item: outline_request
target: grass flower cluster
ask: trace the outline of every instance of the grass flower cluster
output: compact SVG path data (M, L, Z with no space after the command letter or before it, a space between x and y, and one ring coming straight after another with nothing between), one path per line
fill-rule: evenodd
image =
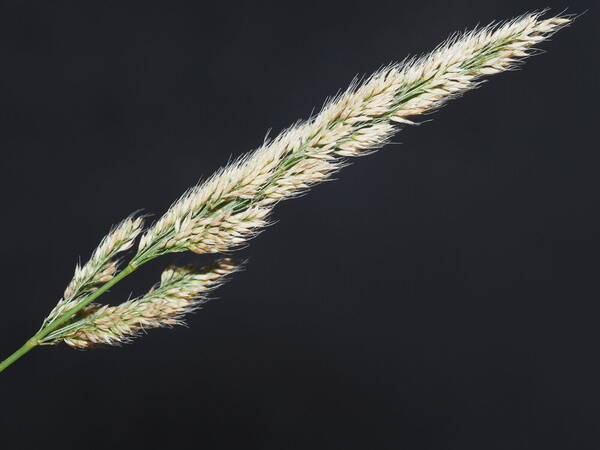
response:
M117 306L103 306L92 304L83 309L78 317L69 324L48 335L40 341L44 344L55 344L61 342L76 348L87 348L102 344L112 345L128 342L141 331L148 329L182 324L184 315L200 307L206 300L206 295L224 281L224 277L238 269L230 259L223 259L210 266L204 267L186 266L182 267L170 266L162 273L160 283L141 298L127 301Z
M87 348L102 344L112 345L128 342L143 330L179 324L187 313L199 307L206 299L207 292L219 285L237 267L228 259L221 259L207 267L169 267L163 273L159 284L143 297L112 306L96 303L97 299L117 283L147 262L165 254L189 251L200 254L217 254L233 250L246 242L268 224L274 206L280 201L303 193L312 186L325 180L355 157L365 155L382 146L402 127L412 125L421 115L432 112L449 100L479 85L483 77L514 68L527 57L535 53L535 46L572 21L570 17L543 18L542 13L531 13L507 22L453 36L429 54L385 67L361 83L355 82L342 94L327 103L319 113L306 121L296 124L259 148L220 170L205 182L190 189L154 224L145 229L141 217L128 217L103 239L86 264L76 267L74 276L56 306L45 319L40 330L17 351L0 364L0 372L37 345L65 343L76 348ZM118 268L122 255L136 245L137 249L124 268Z

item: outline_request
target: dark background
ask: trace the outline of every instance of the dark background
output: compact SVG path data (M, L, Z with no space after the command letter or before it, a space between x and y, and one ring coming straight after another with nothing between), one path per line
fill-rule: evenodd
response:
M188 2L3 2L0 12L0 101L2 277L0 352L6 356L34 333L69 281L78 256L85 260L109 227L137 208L159 216L184 190L237 155L259 146L268 128L273 134L317 108L358 74L369 74L385 63L431 49L452 32L546 7L576 13L592 8L571 27L540 46L549 53L531 59L521 71L496 76L482 88L446 106L427 124L402 131L391 146L344 169L337 181L316 187L308 196L277 206L276 223L236 256L249 259L247 268L217 292L218 298L189 319L189 328L153 331L132 345L78 353L65 346L37 349L0 375L2 445L12 449L62 448L351 449L597 449L600 445L600 380L597 278L599 250L597 111L599 68L598 10L590 2L502 1L340 2L298 2L274 5ZM145 291L173 258L168 256L150 264L103 299L112 304Z

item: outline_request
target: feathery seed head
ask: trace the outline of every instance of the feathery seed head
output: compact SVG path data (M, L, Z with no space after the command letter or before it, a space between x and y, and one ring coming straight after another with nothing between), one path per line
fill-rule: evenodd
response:
M434 111L447 101L479 85L483 77L514 68L535 52L535 45L572 21L567 16L542 19L540 13L525 15L511 21L455 35L427 55L383 68L361 83L353 82L349 89L327 103L318 114L289 128L257 149L219 171L205 182L189 190L141 237L137 253L132 259L130 270L162 254L189 250L196 253L224 252L242 245L263 228L274 205L281 200L298 196L345 166L350 158L367 154L385 144L400 126L414 124L417 117ZM207 292L222 283L225 276L238 268L227 258L211 266L200 269L193 267L169 267L162 273L160 284L141 298L127 301L117 306L88 305L100 292L93 293L101 285L114 279L118 268L117 254L129 250L142 230L142 219L130 217L113 229L102 241L84 266L77 265L74 276L57 305L45 320L43 327L54 321L55 326L41 341L45 344L64 342L73 347L86 348L99 344L116 344L127 342L143 330L180 324L185 314L199 307L206 299ZM56 318L70 310L73 315L65 324L57 322Z
M141 298L127 301L117 306L109 306L91 305L82 311L72 323L47 336L44 344L56 344L63 342L75 348L86 348L101 344L114 345L128 342L145 329L177 325L183 323L183 316L196 309L205 302L207 293L223 283L225 276L237 270L237 266L229 259L223 259L212 265L202 268L191 266L179 267L171 266L163 271L159 285L151 290Z
M139 217L135 218L130 216L112 229L102 240L87 263L82 266L78 264L75 269L74 277L66 288L63 296L44 321L44 325L50 322L72 307L76 305L80 298L94 291L101 285L111 280L116 274L119 262L116 255L130 249L133 245L136 238L143 230L143 219Z
M83 266L77 265L75 271L74 277L67 287L64 293L64 299L70 299L92 289L96 286L112 279L117 269L117 262L113 258L119 253L124 252L132 247L136 237L141 233L143 225L143 219L140 217L136 218L128 217L113 229L101 242L92 255L89 261Z
M505 23L486 27L452 37L427 55L383 68L359 86L353 84L348 90L331 101L315 116L284 131L276 138L218 172L204 183L188 191L142 238L134 261L144 262L162 253L190 250L200 253L222 252L242 244L264 225L264 218L277 201L295 196L327 178L344 165L344 158L360 156L386 143L400 125L413 125L414 117L434 111L448 100L477 86L482 77L511 69L530 54L534 46L571 22L569 17L540 18L541 13L532 13Z

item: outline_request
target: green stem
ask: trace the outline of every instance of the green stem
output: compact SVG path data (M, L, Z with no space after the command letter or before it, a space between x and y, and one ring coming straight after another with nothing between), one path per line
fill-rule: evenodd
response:
M68 310L58 317L52 322L42 329L32 337L22 346L16 351L0 363L0 373L16 361L35 347L39 345L41 340L46 336L64 324L72 317L107 291L113 286L137 269L137 267L130 264L113 278L91 294L76 306Z

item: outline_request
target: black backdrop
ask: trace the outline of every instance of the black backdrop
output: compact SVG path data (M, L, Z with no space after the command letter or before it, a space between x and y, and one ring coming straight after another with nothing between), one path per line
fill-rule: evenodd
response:
M598 156L596 112L598 97L598 12L595 8L542 46L548 53L530 60L521 71L495 76L488 84L443 108L425 125L402 131L391 146L344 169L337 181L318 186L307 196L277 206L275 224L237 255L249 262L185 328L152 331L132 345L79 353L64 346L37 349L0 375L2 445L12 449L70 448L345 449L460 449L599 448L600 397L598 351ZM549 6L578 14L594 2L505 1L464 1L296 3L272 5L188 2L4 2L0 11L0 95L2 276L0 350L4 357L35 331L66 285L79 255L85 259L111 225L138 208L159 215L185 189L230 159L260 144L268 128L275 133L313 110L357 75L370 73L386 62L431 49L451 32ZM146 290L169 261L211 258L166 257L147 266L104 299L113 303Z

